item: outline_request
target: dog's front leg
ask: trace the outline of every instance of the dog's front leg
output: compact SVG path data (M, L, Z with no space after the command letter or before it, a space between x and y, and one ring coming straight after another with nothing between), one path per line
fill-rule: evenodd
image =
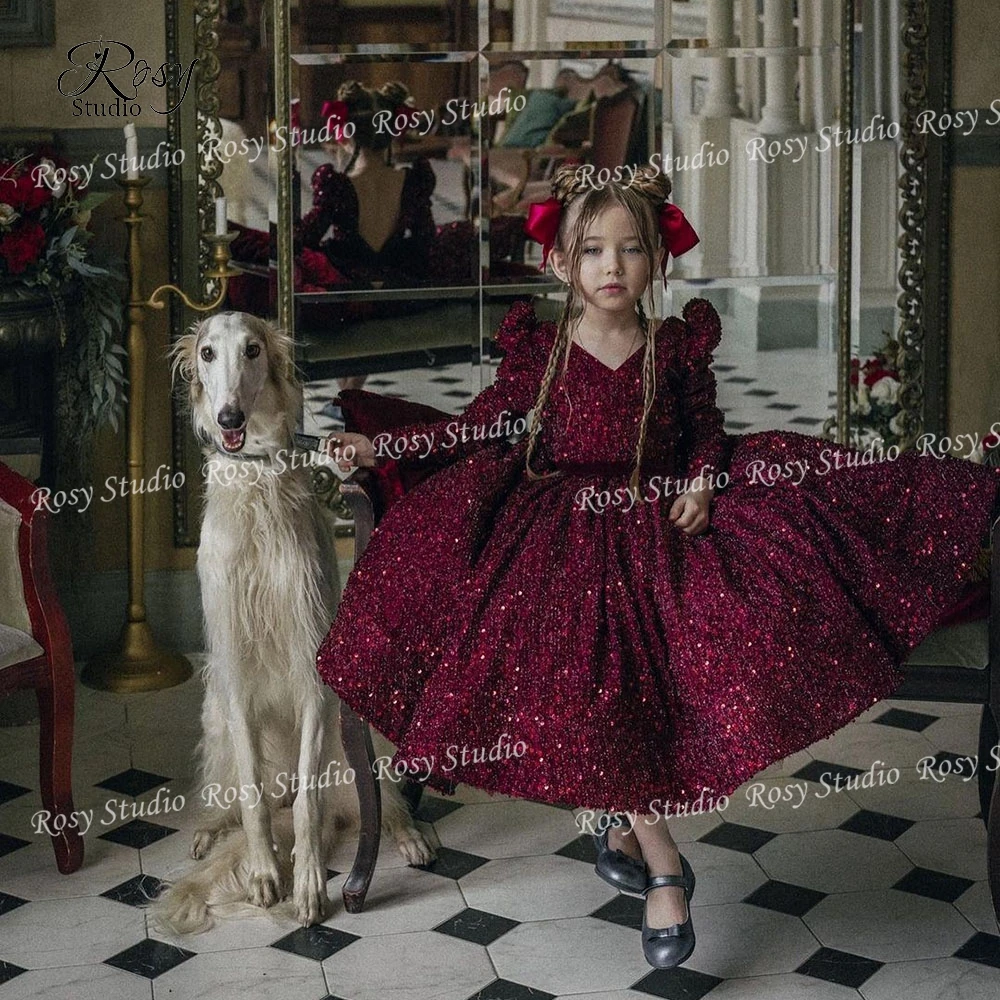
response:
M321 841L318 779L323 740L323 699L318 691L317 696L306 699L302 714L298 770L300 783L293 805L294 839L293 894L298 921L306 927L321 922L329 901L326 890L326 875L325 858L321 857Z
M258 742L250 727L246 706L234 699L229 724L240 785L242 822L248 842L248 865L247 900L257 906L270 907L282 898L280 873L272 839L271 818L263 783Z

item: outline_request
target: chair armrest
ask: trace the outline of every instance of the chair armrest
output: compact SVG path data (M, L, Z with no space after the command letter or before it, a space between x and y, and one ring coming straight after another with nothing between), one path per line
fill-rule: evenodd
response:
M72 687L73 677L72 645L69 630L49 569L47 538L47 515L43 506L37 502L37 486L0 462L0 497L21 515L21 523L15 556L19 565L24 602L30 624L30 634L45 650L52 664L53 683L69 683Z
M0 498L18 511L24 524L29 525L41 505L38 501L39 495L39 488L29 480L25 478L0 461Z
M342 494L351 511L355 527L354 560L358 561L366 548L374 527L374 508L371 496L373 485L371 473L367 469L358 468L350 479L342 482L340 488Z

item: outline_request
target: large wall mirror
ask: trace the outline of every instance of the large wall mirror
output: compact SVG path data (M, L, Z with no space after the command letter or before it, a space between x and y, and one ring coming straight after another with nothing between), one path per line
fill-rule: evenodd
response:
M355 0L166 0L171 59L198 62L197 102L184 102L170 138L190 151L171 179L173 280L205 292L206 251L197 234L211 225L213 198L225 193L242 274L229 302L292 326L307 384L304 426L313 433L337 426L331 400L342 387L360 387L457 412L490 380L498 357L491 335L513 298L533 293L539 314L556 316L562 294L521 229L529 202L547 197L551 172L569 156L593 165L595 175L648 161L672 175L674 199L701 235L701 245L671 266L662 301L663 315L678 313L688 297L709 297L723 316L725 336L716 358L721 404L733 433L781 427L866 447L876 439L907 446L920 431L943 429L943 310L945 148L917 122L921 110L947 108L947 47L928 43L950 24L950 5L906 0L480 0L380 4ZM176 466L191 472L174 508L177 544L196 544L199 517L197 448L180 413L174 423ZM335 134L344 112L361 132ZM177 311L176 333L195 318Z

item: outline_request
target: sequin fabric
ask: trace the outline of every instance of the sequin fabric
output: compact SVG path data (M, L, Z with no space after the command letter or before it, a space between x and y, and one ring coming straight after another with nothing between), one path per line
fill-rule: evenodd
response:
M493 792L558 804L661 814L728 795L768 765L834 732L899 685L900 664L959 595L990 523L1000 472L962 460L905 453L895 460L864 464L862 453L792 431L725 435L710 362L721 335L719 316L706 300L694 299L656 331L656 397L649 423L639 502L594 508L580 502L581 490L622 491L629 481L642 403L641 350L613 371L575 344L566 374L553 383L534 469L563 475L531 482L524 474L525 439L457 433L457 426L489 428L533 408L555 332L555 324L538 321L529 303L515 302L496 335L506 352L493 381L456 420L401 428L394 435L412 441L406 461L429 461L440 468L389 509L347 580L338 614L317 655L321 677L399 748L393 762L446 793L460 780ZM677 495L646 487L654 475L693 476L702 466L728 471L731 480L715 494L709 531L691 538L666 517Z
M346 174L336 171L331 163L319 166L312 176L313 206L296 227L296 246L321 250L347 281L355 282L381 281L393 286L407 286L420 283L446 286L465 285L479 281L479 225L469 218L437 226L432 215L432 197L437 179L427 157L416 157L405 171L396 226L383 247L376 252L360 235L360 208L355 187ZM502 262L522 256L525 239L522 216L504 215L490 219L490 267L502 269ZM350 312L353 318L418 311L421 303L401 300L390 306L366 311L355 308Z

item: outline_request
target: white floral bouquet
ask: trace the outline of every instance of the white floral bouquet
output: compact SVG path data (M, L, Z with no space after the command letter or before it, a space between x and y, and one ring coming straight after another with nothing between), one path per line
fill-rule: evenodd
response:
M885 448L902 444L903 437L902 408L899 399L903 353L902 345L885 331L886 346L864 361L858 358L851 358L851 376L852 446L863 449L873 443Z

